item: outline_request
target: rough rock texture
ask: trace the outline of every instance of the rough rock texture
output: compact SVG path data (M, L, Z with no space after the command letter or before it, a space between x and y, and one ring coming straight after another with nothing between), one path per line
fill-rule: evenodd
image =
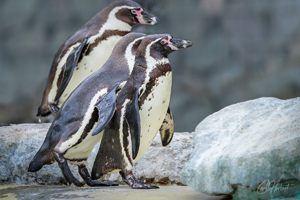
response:
M180 174L182 182L187 185L200 192L212 195L217 194L228 194L236 192L233 196L238 199L254 199L258 198L265 199L274 198L280 196L291 196L296 195L296 191L300 192L300 98L285 100L281 100L274 98L262 98L245 102L229 106L211 115L205 119L197 126L194 134L195 148L189 160Z
M22 124L18 125L0 127L0 184L30 184L34 183L43 184L61 184L65 182L57 163L50 165L45 165L40 171L33 173L27 172L27 169L31 160L38 150L43 142L50 124ZM134 172L137 177L148 182L157 182L166 184L173 183L181 184L180 181L179 174L184 164L188 159L193 149L192 133L175 133L172 142L166 147L162 147L159 133L146 153L135 165ZM99 146L96 145L88 160L88 169L91 170L93 162L97 153ZM102 180L106 180L122 182L122 180L118 173L117 174L107 175L102 178ZM82 180L78 173L76 166L70 165L71 170L76 177Z

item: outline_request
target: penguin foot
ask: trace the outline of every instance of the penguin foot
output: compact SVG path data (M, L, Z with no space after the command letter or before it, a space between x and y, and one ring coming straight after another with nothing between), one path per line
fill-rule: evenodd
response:
M52 114L54 114L56 116L59 110L59 106L58 108L55 104L50 104L52 105L48 105L48 107Z
M78 187L83 187L85 184L76 179L76 180L73 181L73 184Z
M88 183L86 184L92 187L99 186L119 186L119 184L115 182L102 182L94 180L91 180L85 183Z
M80 187L84 186L84 183L82 183L75 178L71 172L69 167L67 163L67 161L64 157L64 156L54 151L53 150L53 154L55 159L58 163L58 167L59 166L61 170L63 175L68 183L73 183L75 186Z
M88 185L92 187L101 186L119 186L119 184L115 182L102 182L94 180L92 180L90 175L85 165L81 164L83 165L78 166L78 169L79 173L86 183Z
M145 184L140 180L139 180L131 173L126 176L125 175L123 172L120 172L121 175L125 183L129 185L132 189L159 189L159 187L155 185L151 185Z

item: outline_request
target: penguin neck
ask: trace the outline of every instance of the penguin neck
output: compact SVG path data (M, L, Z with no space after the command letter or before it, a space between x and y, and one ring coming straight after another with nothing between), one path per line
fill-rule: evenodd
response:
M131 31L132 27L132 26L116 18L116 13L120 10L127 6L122 6L120 7L116 7L111 10L107 16L106 20L100 28L98 32L98 33L93 36L90 37L89 42L89 43L93 43L99 38L105 38L107 37L103 37L108 33L112 36L123 36L127 34ZM97 14L99 17L101 16L101 12ZM104 21L103 18L98 18L101 19L98 21Z
M102 35L105 30L113 30L126 31L130 32L132 28L133 27L129 24L117 18L116 15L121 9L128 8L132 8L128 6L120 6L112 9L109 13L106 21L100 29L99 32L100 35Z
M136 48L137 47L133 47L138 43L144 38L144 36L142 37L137 38L127 46L125 53L125 58L126 58L129 70L129 74L131 74L131 72L132 72L137 58L135 54L132 52L135 52Z
M164 56L161 52L157 52L156 54L151 53L154 51L152 50L156 51L153 48L154 44L162 38L159 38L154 41L153 41L146 47L145 56L146 61L147 65L147 72L149 73L158 65L165 64L169 63L169 62L168 58ZM152 56L155 55L155 57Z

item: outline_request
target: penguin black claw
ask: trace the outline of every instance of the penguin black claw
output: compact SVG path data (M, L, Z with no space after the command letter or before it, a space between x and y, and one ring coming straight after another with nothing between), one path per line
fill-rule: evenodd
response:
M124 173L120 173L124 182L128 185L133 189L159 189L159 187L155 185L151 185L145 184L140 180L139 180L131 173L126 176L125 177Z

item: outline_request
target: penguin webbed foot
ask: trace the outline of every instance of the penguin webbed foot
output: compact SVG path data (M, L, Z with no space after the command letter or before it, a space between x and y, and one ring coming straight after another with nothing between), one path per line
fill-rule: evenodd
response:
M127 175L126 175L122 172L120 172L120 174L122 177L123 181L133 189L159 189L159 187L155 185L151 185L145 184L140 180L139 180L131 173Z
M77 180L74 180L73 184L78 187L82 187L86 184L84 183L83 183L76 179ZM70 183L70 185L71 185L71 184Z
M103 186L119 186L119 184L115 182L101 182L96 180L92 180L90 175L85 165L82 165L78 166L78 169L79 173L86 183L88 185L92 187Z
M95 180L89 180L91 181L86 181L87 185L92 186L90 187L105 186L119 186L119 184L115 182L102 182Z
M60 168L65 179L70 186L72 182L75 186L80 187L84 186L84 183L82 183L74 177L67 163L67 161L64 157L64 156L54 151L53 153L54 157L58 164L58 165Z
M59 106L58 108L55 104L52 104L48 106L48 107L52 114L54 114L56 116L59 110Z

